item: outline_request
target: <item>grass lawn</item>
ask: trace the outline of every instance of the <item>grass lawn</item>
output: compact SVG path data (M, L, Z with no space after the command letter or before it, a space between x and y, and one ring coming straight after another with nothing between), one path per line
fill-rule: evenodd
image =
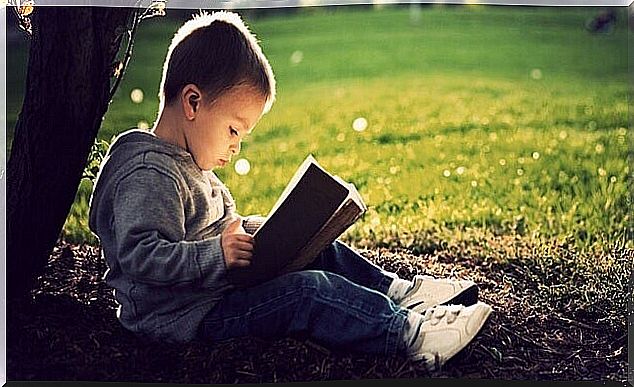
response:
M625 352L615 352L626 336L607 342L625 327L625 300L613 294L625 294L632 258L630 198L628 192L630 140L627 100L628 58L627 9L618 9L617 23L612 33L590 34L583 25L601 10L593 7L430 6L413 9L409 6L387 6L379 9L351 7L302 9L289 15L244 14L270 60L278 80L278 100L244 144L240 157L250 161L249 174L237 175L232 165L216 173L227 183L242 214L267 213L304 157L311 152L325 168L356 184L370 210L342 238L381 262L375 251L402 252L405 258L383 261L407 278L414 271L443 275L473 272L483 284L485 299L514 313L495 316L495 328L527 329L524 336L514 337L507 350L501 329L485 334L481 356L496 358L501 351L525 362L501 367L502 360L487 363L493 371L474 370L474 376L549 379L625 379ZM156 116L162 61L178 21L166 18L146 20L141 26L131 64L101 127L99 139L109 141L115 134L141 123L151 126ZM577 348L584 350L585 342L568 323L561 325L568 336L560 342L524 322L555 310L561 318L604 324L588 330L607 357L583 363L586 370L560 370ZM86 225L91 182L85 179L63 231L65 242L97 244ZM12 129L21 98L19 76L9 80L8 127ZM8 66L23 67L24 51L18 50L8 58ZM223 373L215 382L252 381ZM133 103L130 96L133 89L143 90L143 102ZM533 359L522 354L519 344L532 348ZM547 357L553 361L542 368L530 368ZM285 380L319 380L317 376L289 378ZM194 381L183 375L181 379L166 377L165 381ZM349 378L351 374L330 374L329 378ZM556 352L564 342L573 346ZM461 376L456 369L446 376ZM267 376L255 381L273 381Z
M357 184L370 209L364 218L349 230L345 238L365 246L402 246L419 252L430 246L429 231L440 232L441 238L459 238L465 229L499 233L516 233L538 240L542 238L573 239L580 249L597 248L606 251L623 242L630 216L627 210L628 142L626 91L627 64L625 11L620 13L620 22L612 34L590 34L582 27L598 10L591 8L471 7L424 7L418 14L403 6L375 10L350 7L308 9L288 17L261 17L249 20L277 74L279 99L243 146L242 158L248 159L252 170L243 177L230 167L217 172L231 189L242 214L267 213L303 158L312 152L324 167ZM99 137L109 141L115 134L143 122L151 126L156 115L158 86L163 57L178 21L157 18L143 23L129 70L107 114ZM90 181L84 181L63 232L68 241L94 240L85 225ZM142 103L132 103L130 93L138 87L145 94ZM356 118L365 118L368 128L355 132L352 124Z

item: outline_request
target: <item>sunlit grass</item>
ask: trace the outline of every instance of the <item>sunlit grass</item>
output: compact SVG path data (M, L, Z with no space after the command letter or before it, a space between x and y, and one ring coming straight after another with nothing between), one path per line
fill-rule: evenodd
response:
M305 154L312 152L327 169L356 184L369 206L368 214L346 235L353 241L371 244L391 240L400 246L413 248L425 242L411 236L431 229L483 228L498 233L516 233L533 237L573 237L581 248L596 245L610 246L623 237L630 217L626 201L628 169L626 134L626 117L619 104L591 109L577 109L579 97L574 86L535 87L528 81L520 84L492 79L486 81L487 90L497 91L483 96L476 92L484 82L466 78L421 76L397 79L393 77L360 84L323 85L300 91L281 109L277 109L264 119L244 148L243 156L251 162L251 171L247 177L224 171L219 172L232 190L242 212L266 214ZM621 85L607 86L584 102L591 106L620 92ZM351 124L359 115L367 118L367 130L355 131ZM342 88L338 96L333 87Z
M569 240L581 249L607 250L623 242L630 220L628 194L627 49L627 34L624 16L614 34L592 35L583 30L583 23L595 13L589 8L478 7L425 7L413 17L408 7L386 7L380 10L339 9L311 9L288 16L274 16L250 20L276 72L279 86L277 102L244 145L239 169L232 165L217 172L230 188L242 214L267 213L302 160L311 152L325 168L356 184L369 207L367 214L345 234L346 239L361 246L387 245L421 251L429 246L431 234L452 240L483 234L515 234L538 241ZM110 140L114 134L137 125L151 126L156 116L161 63L177 22L154 18L142 26L131 65L101 127L100 138ZM95 242L85 226L90 183L84 180L64 229L66 239Z

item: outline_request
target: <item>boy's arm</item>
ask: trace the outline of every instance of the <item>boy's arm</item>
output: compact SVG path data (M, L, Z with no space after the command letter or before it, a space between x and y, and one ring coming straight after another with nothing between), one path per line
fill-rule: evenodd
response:
M139 281L162 285L193 282L204 286L208 284L221 285L220 281L225 281L226 266L220 241L221 235L198 241L185 241L185 222L183 198L176 180L164 172L151 168L142 168L136 170L120 181L115 191L114 210L114 228L116 244L117 258L124 273Z
M236 212L235 200L233 198L228 188L213 174L209 176L212 185L219 185L223 196L224 196L226 214L224 223L221 227L222 230L237 217L240 217L243 221L242 226L248 234L254 234L266 219L267 218L259 215L242 216Z

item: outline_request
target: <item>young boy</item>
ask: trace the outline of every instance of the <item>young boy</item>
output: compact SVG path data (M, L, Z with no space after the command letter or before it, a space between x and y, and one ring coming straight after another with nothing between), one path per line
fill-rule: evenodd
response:
M275 100L275 82L273 73L255 38L236 14L225 12L198 15L183 25L173 39L164 64L158 120L151 131L131 130L117 136L102 164L90 204L90 227L99 237L109 267L104 279L112 287L118 304L117 317L125 328L153 339L169 342L212 341L248 335L262 337L302 335L326 346L366 353L407 356L414 360L426 360L429 366L440 365L464 347L480 330L491 311L490 306L477 301L478 290L474 282L440 280L418 275L410 282L381 269L338 241L326 248L306 270L286 274L257 286L238 290L227 281L226 272L250 264L254 241L252 235L265 218L257 216L240 217L228 189L211 170L227 165L240 150L241 143Z

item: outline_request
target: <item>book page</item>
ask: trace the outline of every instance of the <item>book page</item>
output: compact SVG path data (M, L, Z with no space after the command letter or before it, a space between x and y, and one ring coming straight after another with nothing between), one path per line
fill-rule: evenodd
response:
M349 183L344 180L336 175L332 177L348 189L349 193L348 198L353 200L358 206L361 210L362 209L364 213L367 209L367 208L361 196L353 183Z
M355 185L349 182L350 197L363 211L364 213L367 209L367 207L365 204L362 198Z

